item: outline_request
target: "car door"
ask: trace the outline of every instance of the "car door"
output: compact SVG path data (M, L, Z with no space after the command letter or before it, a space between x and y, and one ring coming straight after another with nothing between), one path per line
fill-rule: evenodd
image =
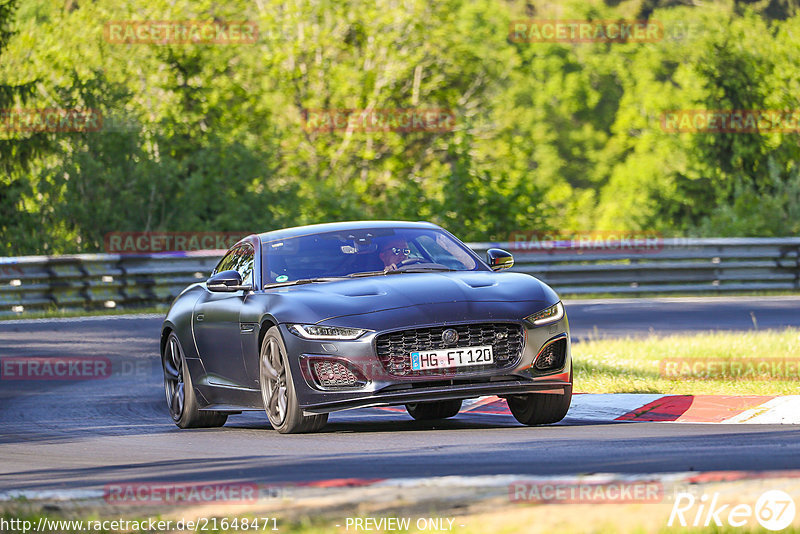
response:
M207 373L209 382L213 385L240 388L248 388L248 378L243 359L239 318L242 306L249 293L242 290L234 292L213 292L206 289L195 305L193 316L193 324L197 346ZM239 272L242 277L243 286L253 282L254 248L251 243L243 243L232 248L220 262L213 273L232 269Z

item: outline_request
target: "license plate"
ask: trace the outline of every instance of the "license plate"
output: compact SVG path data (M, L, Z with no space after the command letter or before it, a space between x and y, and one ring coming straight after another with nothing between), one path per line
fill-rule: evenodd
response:
M478 346L474 347L470 347L436 350L411 352L411 364L412 370L420 370L448 368L490 364L494 362L492 346Z

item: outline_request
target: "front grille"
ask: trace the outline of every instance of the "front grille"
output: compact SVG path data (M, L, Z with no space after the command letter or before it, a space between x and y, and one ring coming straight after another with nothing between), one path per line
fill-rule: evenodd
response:
M524 337L521 325L512 323L476 323L404 330L379 335L376 339L376 349L377 355L387 373L391 375L407 377L447 375L469 373L479 371L500 369L518 360L522 352ZM491 364L462 367L451 369L436 369L417 371L411 370L410 352L474 346L492 345L495 362ZM459 338L455 343L447 344L442 339L442 331L449 328L456 329Z
M541 371L560 369L564 366L566 353L566 338L562 337L548 344L540 352L535 361L534 368Z

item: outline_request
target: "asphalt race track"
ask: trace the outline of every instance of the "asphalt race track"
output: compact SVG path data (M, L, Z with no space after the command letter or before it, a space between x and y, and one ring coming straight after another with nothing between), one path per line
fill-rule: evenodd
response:
M611 337L647 335L651 333L662 334L719 330L777 329L800 326L800 297L779 296L775 297L726 297L704 298L614 299L565 301L573 339L582 339L588 336L606 336Z
M231 417L222 429L181 431L172 424L166 407L158 351L159 317L140 316L0 322L0 357L107 357L114 370L107 379L80 381L36 381L0 380L0 494L13 490L101 489L106 484L126 482L248 481L274 483L357 477L378 478L497 474L549 475L602 472L653 473L685 471L800 469L800 428L790 425L736 425L639 423L598 423L568 416L560 425L534 428L522 427L509 415L467 413L437 424L416 423L406 414L372 408L334 414L321 434L284 436L273 432L262 413ZM755 321L760 329L800 325L800 297L752 297L748 298L579 301L566 304L574 339L579 340L591 335L640 335L716 329L753 329Z

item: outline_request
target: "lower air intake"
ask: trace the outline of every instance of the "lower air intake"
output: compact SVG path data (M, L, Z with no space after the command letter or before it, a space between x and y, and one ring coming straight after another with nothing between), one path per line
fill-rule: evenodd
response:
M546 371L555 370L563 368L565 362L567 342L566 338L560 338L547 344L540 352L537 357L534 366L535 370Z
M319 360L312 361L312 367L314 372L314 376L318 384L324 387L355 387L363 384L363 381L358 378L348 367L341 363L333 361Z

